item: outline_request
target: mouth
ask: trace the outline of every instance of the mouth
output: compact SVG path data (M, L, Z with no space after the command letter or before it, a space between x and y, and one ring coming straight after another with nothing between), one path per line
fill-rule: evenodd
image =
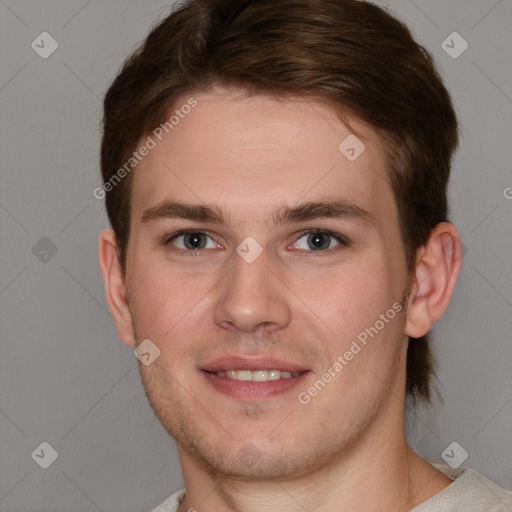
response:
M247 401L258 401L284 394L297 386L310 371L304 367L275 359L263 358L253 358L231 357L220 359L206 365L200 371L208 383L215 391L231 397Z
M299 376L302 372L296 372L282 371L277 369L265 370L236 370L223 370L214 372L210 372L219 377L225 377L229 379L241 381L267 382L282 379L288 379Z

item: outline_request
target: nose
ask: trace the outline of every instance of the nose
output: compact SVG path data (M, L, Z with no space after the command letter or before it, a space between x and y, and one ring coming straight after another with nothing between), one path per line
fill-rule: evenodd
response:
M245 333L253 333L260 330L262 334L273 332L288 326L291 320L290 293L279 277L276 269L272 268L271 261L264 252L254 262L248 263L236 254L233 255L233 263L234 267L220 284L219 294L214 314L216 324L227 330L239 330Z

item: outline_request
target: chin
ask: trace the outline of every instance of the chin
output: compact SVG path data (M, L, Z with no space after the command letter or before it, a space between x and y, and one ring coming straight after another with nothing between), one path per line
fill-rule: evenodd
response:
M301 449L291 452L282 447L267 446L258 448L255 441L247 441L238 448L234 443L224 446L217 443L210 445L205 442L199 445L194 443L189 439L181 442L177 439L178 444L198 464L217 477L221 477L253 482L289 480L305 476L320 467L324 466L327 461L328 457L322 457L317 453L311 452L310 456Z
M288 481L300 478L325 468L339 456L340 448L340 437L331 439L321 435L309 435L304 431L296 432L282 431L281 435L275 434L271 440L268 436L268 429L263 433L250 432L246 429L231 437L227 432L220 428L212 428L211 424L203 427L199 424L175 423L166 427L171 436L177 441L180 458L186 457L205 470L215 478L229 478L243 481L262 482Z

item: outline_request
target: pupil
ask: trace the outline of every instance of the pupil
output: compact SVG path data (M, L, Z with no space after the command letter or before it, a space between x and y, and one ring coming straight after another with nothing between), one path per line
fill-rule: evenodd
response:
M323 248L324 244L328 247L329 244L327 239L327 244L325 244L326 240L326 235L322 234L315 234L309 236L309 243L312 248L316 250Z
M185 239L185 245L190 249L199 249L203 248L205 244L203 240L201 238L202 235L198 233L192 233L194 234L189 234Z

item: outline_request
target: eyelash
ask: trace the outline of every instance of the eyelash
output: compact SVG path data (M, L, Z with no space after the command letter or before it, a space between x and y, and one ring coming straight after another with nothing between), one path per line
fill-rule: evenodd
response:
M306 252L310 252L317 256L321 255L321 253L326 253L331 254L332 252L351 245L351 241L346 236L327 230L316 228L311 228L300 231L299 235L294 243L301 239L303 236L311 234L317 234L330 236L340 244L340 246L324 250L314 251L316 250L304 251ZM171 241L180 236L190 234L201 234L213 238L205 231L188 229L190 230L180 230L164 237L162 241L164 246L171 246ZM188 253L195 255L205 250L206 249L190 250L186 250L177 248L173 248L172 251L183 253Z

